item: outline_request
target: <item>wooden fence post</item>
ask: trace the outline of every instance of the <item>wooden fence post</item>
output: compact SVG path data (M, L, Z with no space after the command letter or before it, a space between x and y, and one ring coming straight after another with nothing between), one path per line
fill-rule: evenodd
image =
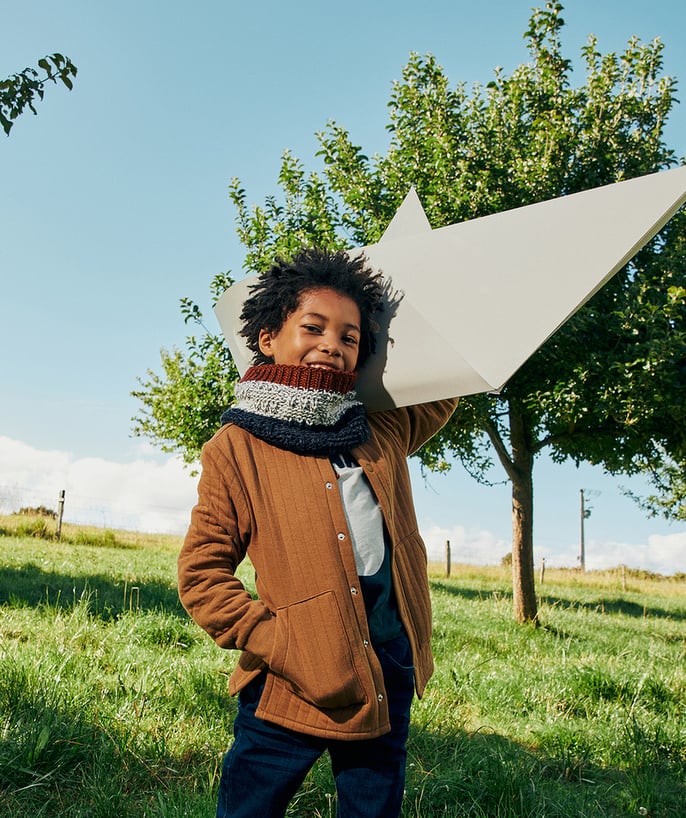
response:
M65 495L65 490L61 490L59 495L57 516L56 533L56 539L59 541L61 537L61 532L63 513L64 509Z
M446 577L449 578L451 573L451 549L450 542L448 539L445 546L446 564Z
M540 577L540 584L544 584L545 568L545 558L542 558L541 562Z

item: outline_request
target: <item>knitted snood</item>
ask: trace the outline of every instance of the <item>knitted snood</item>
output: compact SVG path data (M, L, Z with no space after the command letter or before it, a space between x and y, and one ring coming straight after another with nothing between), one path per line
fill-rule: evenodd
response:
M237 403L222 415L221 424L233 423L274 446L301 454L330 456L346 451L366 441L370 433L363 405L357 398L353 389L358 373L337 371L314 367L272 364L263 364L250 367L233 390Z

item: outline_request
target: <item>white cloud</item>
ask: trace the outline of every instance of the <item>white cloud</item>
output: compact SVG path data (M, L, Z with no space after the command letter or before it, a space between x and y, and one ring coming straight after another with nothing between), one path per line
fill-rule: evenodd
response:
M60 490L65 489L64 521L149 532L183 533L188 524L191 508L195 502L197 478L191 476L180 460L170 457L165 460L142 457L130 463L117 463L96 458L75 458L67 452L37 450L24 443L0 436L0 512L8 513L24 506L45 506L56 510Z
M586 570L604 570L622 565L665 575L686 571L686 530L679 533L664 535L655 534L648 536L648 542L629 543L610 540L591 540L586 543L585 562ZM503 557L511 551L511 541L496 537L491 531L457 525L447 528L434 525L422 530L430 562L444 562L446 558L446 541L450 542L452 564L492 565L500 563ZM554 548L534 549L535 562L538 568L544 558L548 567L578 568L579 543Z
M656 534L648 535L646 542L622 542L609 539L605 540L592 539L585 544L585 566L587 570L603 570L624 565L631 568L667 575L679 572L686 572L686 531L665 535ZM579 544L572 544L540 555L536 552L537 563L542 555L549 567L578 567Z
M648 570L663 573L686 572L686 531L665 535L649 535L647 546L643 547L642 560Z
M421 530L430 561L444 561L446 557L446 542L450 542L451 561L454 563L484 565L500 564L503 557L511 551L511 542L498 538L490 531L458 525L447 528L433 525Z

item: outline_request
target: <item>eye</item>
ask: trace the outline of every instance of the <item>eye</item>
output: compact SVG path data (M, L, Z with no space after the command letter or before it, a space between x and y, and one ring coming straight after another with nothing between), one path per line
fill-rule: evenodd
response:
M343 337L343 341L348 345L355 346L358 344L358 340L355 336L347 335Z
M303 325L303 327L306 331L313 333L320 334L321 332L321 327L317 325L311 324L307 324Z

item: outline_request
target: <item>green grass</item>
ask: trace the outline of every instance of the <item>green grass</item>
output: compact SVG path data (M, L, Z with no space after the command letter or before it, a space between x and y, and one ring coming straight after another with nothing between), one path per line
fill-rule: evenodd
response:
M541 627L518 626L512 621L509 573L505 569L456 567L448 580L437 569L433 581L436 672L423 701L414 703L404 816L467 816L497 818L614 817L640 815L681 818L686 814L686 582L626 572L587 573L548 571L539 592ZM0 517L0 815L4 818L212 817L221 759L230 739L235 702L226 694L226 678L237 656L220 650L185 616L175 593L175 561L180 539L66 528L59 543L38 522ZM334 816L334 787L324 759L313 770L288 812L293 816Z

